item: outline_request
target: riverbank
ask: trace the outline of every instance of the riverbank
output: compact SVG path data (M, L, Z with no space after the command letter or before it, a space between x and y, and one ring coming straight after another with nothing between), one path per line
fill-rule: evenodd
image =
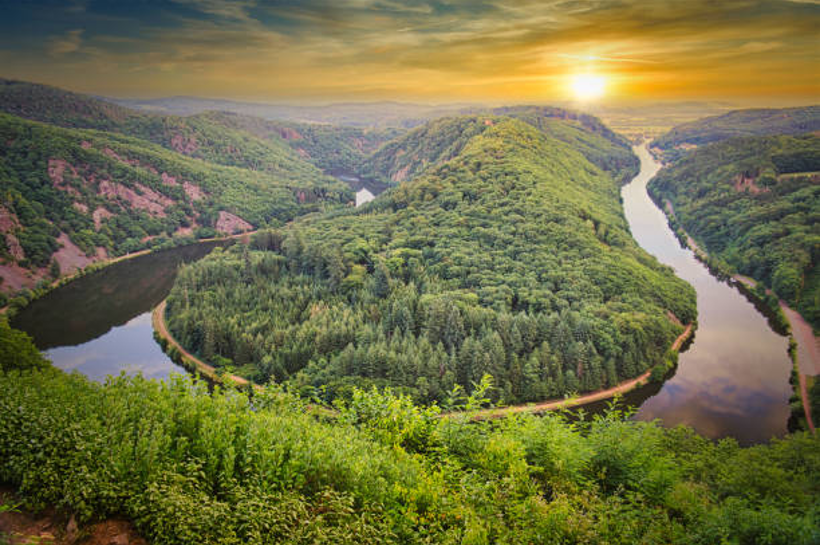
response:
M163 300L152 312L152 322L155 337L158 341L166 354L174 361L192 372L201 374L213 383L225 383L229 382L236 387L247 387L251 382L244 378L236 375L226 375L218 373L216 368L186 350L169 332L165 319L165 311L167 304L167 300ZM260 385L253 384L253 389L263 389Z
M0 316L5 315L11 317L13 313L18 311L34 301L46 295L56 289L64 286L80 278L100 271L108 267L121 262L172 249L184 247L189 245L238 240L243 243L248 243L251 236L258 231L254 230L221 237L213 237L201 239L193 239L189 240L181 239L179 243L171 246L150 248L108 259L93 262L87 266L72 273L55 279L45 287L37 288L26 288L34 294L23 306L15 306L12 299L8 304L0 308Z
M554 399L536 403L480 410L471 415L473 419L495 419L518 413L538 413L581 406L615 397L647 384L652 374L653 369L649 369L638 377L622 382L613 387L570 398ZM678 336L670 347L671 351L677 353L683 345L691 336L693 332L693 324L688 324L683 332ZM463 413L454 412L442 414L443 417L453 417Z
M815 434L815 428L810 401L808 397L807 376L820 376L820 339L814 335L813 329L798 312L791 308L781 299L777 298L777 308L773 308L758 292L760 287L757 281L749 277L726 270L703 249L697 243L685 230L677 218L672 203L665 199L662 208L672 230L682 244L690 249L698 260L705 264L715 274L732 280L742 287L744 292L768 308L775 314L781 314L777 318L785 323L786 331L790 341L797 349L789 351L797 381L792 381L796 396L800 399L808 429ZM771 290L765 289L766 296L777 297Z
M237 375L218 375L216 368L186 350L171 334L167 327L165 316L167 300L163 300L152 312L152 323L156 338L166 353L176 362L192 372L199 373L214 383L224 383L229 380L233 386L246 387L250 383L255 390L261 390L263 387ZM611 398L628 392L648 383L653 370L651 369L637 377L620 383L613 387L570 398L554 399L532 404L528 404L482 410L471 415L476 419L497 418L510 414L523 412L536 413L579 406ZM688 324L669 348L676 354L693 333L693 324ZM458 412L442 413L441 417L453 417L464 413Z

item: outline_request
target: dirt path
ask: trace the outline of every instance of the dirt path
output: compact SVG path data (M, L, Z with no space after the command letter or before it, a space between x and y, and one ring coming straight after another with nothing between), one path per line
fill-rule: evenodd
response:
M610 388L567 399L555 399L533 404L529 404L481 410L474 414L475 419L499 418L510 414L526 412L531 413L537 413L564 408L568 408L587 404L611 398L616 395L628 392L647 383L651 373L651 369L641 375ZM676 339L670 348L677 352L683 344L692 334L692 324L688 324L686 328ZM455 412L442 414L443 417L451 417L462 413Z
M237 386L245 386L250 382L246 379L236 375L230 375L220 378L215 368L192 354L183 347L168 331L165 319L165 312L167 300L163 300L152 312L152 324L155 331L162 338L166 340L168 344L176 348L182 356L184 365L190 368L195 369L202 374L217 382L223 382L227 379ZM254 389L261 389L261 386L254 384Z
M814 334L812 326L796 311L788 306L781 299L780 306L791 326L792 333L798 346L798 363L800 368L800 372L807 375L820 375L820 340Z

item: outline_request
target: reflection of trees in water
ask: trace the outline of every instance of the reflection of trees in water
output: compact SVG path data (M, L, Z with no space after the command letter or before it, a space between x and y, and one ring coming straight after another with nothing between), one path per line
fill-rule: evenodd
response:
M32 335L38 347L43 350L60 346L75 346L92 340L104 334L112 328L124 324L133 318L150 310L166 297L172 285L180 264L202 258L214 248L226 242L208 242L170 249L123 261L109 266L95 273L79 278L35 301L16 315L12 325Z

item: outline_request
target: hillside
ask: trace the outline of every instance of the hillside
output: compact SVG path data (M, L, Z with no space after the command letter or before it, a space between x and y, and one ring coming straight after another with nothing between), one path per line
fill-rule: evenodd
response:
M820 105L779 109L754 109L736 110L720 115L708 117L677 126L653 142L652 146L661 150L684 149L720 141L735 137L776 135L781 134L799 134L820 130Z
M627 141L614 133L594 117L558 108L521 106L490 110L484 115L463 116L455 118L442 118L412 130L386 144L366 160L363 175L388 183L396 184L412 178L429 167L441 164L455 158L473 137L492 127L496 116L519 119L554 138L570 145L595 165L615 175L623 182L637 172L637 160L630 150Z
M152 142L178 153L217 164L245 168L251 170L264 170L275 176L289 177L295 174L318 177L319 173L287 142L290 128L280 125L268 130L264 138L245 129L253 122L242 124L226 122L227 116L207 113L186 117L141 113L91 97L48 86L0 79L0 110L13 115L62 127L94 129L119 133Z
M0 179L2 183L0 255L3 261L4 292L30 285L47 274L65 272L103 258L163 244L168 238L231 233L268 225L280 225L298 215L323 208L322 201L345 202L351 197L344 185L320 174L317 168L300 160L285 168L251 170L214 164L176 153L146 141L109 132L55 127L0 113L0 139L5 143L0 154Z
M493 395L508 402L537 400L611 385L665 362L670 344L683 329L669 314L688 324L696 318L694 291L634 244L621 210L618 182L560 139L514 118L467 117L433 121L424 130L453 138L439 138L441 160L363 208L305 218L280 231L260 235L252 245L258 250L243 255L241 249L217 253L182 270L168 301L169 329L187 348L219 366L231 366L262 383L272 377L307 392L320 387L327 398L348 394L351 385L390 384L422 401L444 400L455 385L469 390L488 372L500 386Z
M109 102L147 113L156 113L187 116L212 111L227 112L274 121L304 124L332 125L365 129L374 128L390 130L416 127L436 118L475 111L478 107L468 104L454 104L432 105L390 101L342 103L335 103L323 105L298 105L259 103L219 99L211 99L188 96L178 96L154 99L136 99L104 98Z
M756 279L775 291L777 295L799 310L816 328L820 328L820 271L817 266L820 255L820 137L814 135L738 138L702 147L661 171L649 184L650 195L662 208L666 200L670 201L683 228L709 252L742 274Z
M266 140L277 142L283 140L298 153L300 157L326 172L357 173L361 171L364 163L370 155L386 142L400 135L402 131L398 129L359 128L348 126L313 123L299 123L284 121L273 121L255 117L225 112L211 112L202 115L213 122L225 127L244 131Z
M210 396L205 385L180 376L169 384L122 376L103 385L50 368L25 334L13 330L0 318L0 457L0 480L17 488L23 509L35 511L51 505L74 517L83 533L93 522L127 518L150 543L161 545L246 543L333 544L557 544L581 543L703 545L721 543L810 545L820 538L816 513L820 487L820 440L804 432L751 448L740 448L731 439L715 443L682 428L664 430L658 424L628 420L617 411L588 422L569 422L558 413L537 417L522 415L499 422L472 422L468 411L461 418L441 419L437 407L423 409L394 394L356 391L336 419L316 419L302 402L273 385L249 399L246 394L217 388ZM474 408L482 405L484 392L455 402Z

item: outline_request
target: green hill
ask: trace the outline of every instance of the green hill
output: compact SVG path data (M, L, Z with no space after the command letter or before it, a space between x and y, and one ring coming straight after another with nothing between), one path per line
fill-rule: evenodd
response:
M266 171L276 176L291 176L294 172L306 176L319 176L318 172L291 147L283 137L264 138L223 122L225 117L207 113L187 117L144 114L91 97L48 86L0 79L0 110L21 117L63 127L93 129L119 133L149 141L181 154L217 164Z
M816 328L820 328L820 271L817 266L820 255L820 137L814 135L757 137L732 139L700 148L660 172L649 184L649 191L660 207L666 199L670 201L681 224L708 252L722 260L740 273L762 282L804 315Z
M684 149L693 146L698 146L720 141L735 137L776 135L781 134L799 134L820 130L820 105L779 109L752 109L738 110L715 116L708 117L677 126L653 142L652 146L662 150Z
M456 157L472 138L493 126L495 115L519 119L556 139L571 145L592 163L624 180L637 172L638 164L636 157L630 151L627 141L614 133L594 117L558 108L521 106L490 110L487 114L437 119L387 143L367 159L363 172L367 176L394 184L410 179L431 166L439 165Z
M383 129L361 128L313 123L301 123L282 121L273 121L260 118L224 112L210 112L202 116L217 124L234 129L245 131L261 138L275 142L284 141L298 153L300 157L327 172L337 172L351 174L356 174L360 172L366 159L382 145L388 141L400 135L402 131L398 129Z
M146 141L109 132L55 127L0 113L0 138L5 143L0 154L0 204L3 214L0 254L4 262L4 276L20 275L20 268L33 271L35 279L43 276L54 257L63 271L101 258L162 244L171 237L214 234L218 231L230 233L266 225L279 225L301 214L322 209L322 201L346 202L351 195L343 184L323 175L312 165L299 161L296 168L257 171L214 164L173 152ZM9 282L4 289L18 289Z
M541 131L520 120L504 117L463 117L431 122L416 138L441 151L425 170L365 207L306 218L281 231L258 237L255 252L223 251L182 270L168 302L170 329L185 346L218 365L232 365L262 383L272 377L306 390L323 387L327 398L345 394L352 385L390 384L424 401L444 400L455 385L468 389L489 372L500 386L494 395L509 402L537 400L614 384L664 362L673 339L683 330L667 317L670 312L686 323L695 320L694 291L633 242L619 203L619 183L550 131ZM602 139L568 124L566 130L595 147ZM442 137L423 139L420 135L434 133Z

